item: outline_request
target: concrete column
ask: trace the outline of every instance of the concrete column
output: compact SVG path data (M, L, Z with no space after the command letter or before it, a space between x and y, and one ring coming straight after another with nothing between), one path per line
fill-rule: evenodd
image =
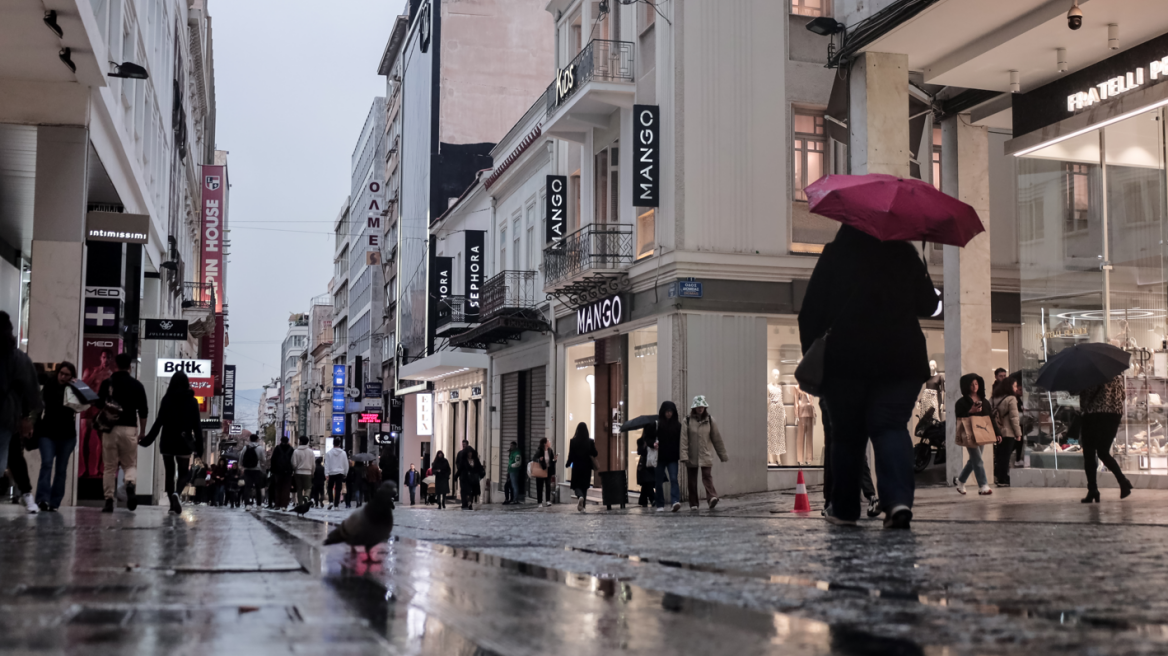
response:
M953 406L960 397L959 378L966 373L977 373L992 385L991 350L992 346L990 224L989 210L988 131L984 128L971 125L967 115L945 117L942 122L942 191L969 204L976 210L986 230L963 248L944 246L945 373L946 377L946 481L950 482L961 472L966 452L955 445L956 423ZM988 478L992 479L992 447L982 451Z
M34 362L80 361L82 296L84 287L84 227L87 193L86 163L88 143L87 129L75 127L42 127L37 128L37 141L34 218L30 281L28 354Z
M849 156L852 174L882 173L904 177L909 177L910 145L908 113L908 70L907 55L869 52L862 55L852 62L849 81L850 85L849 129L850 133Z

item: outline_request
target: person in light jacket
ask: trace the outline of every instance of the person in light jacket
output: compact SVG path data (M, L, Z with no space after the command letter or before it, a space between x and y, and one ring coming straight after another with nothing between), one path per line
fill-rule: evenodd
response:
M297 504L302 504L308 501L311 495L312 479L315 467L315 455L309 444L309 437L301 436L297 447L294 451L292 457Z
M716 423L708 411L708 404L704 395L696 395L693 400L690 414L682 424L680 456L687 468L689 505L691 510L697 510L699 506L697 480L699 469L707 497L708 507L713 510L719 501L712 477L712 466L715 453L722 462L728 462L728 456L719 430Z
M349 467L349 459L345 451L337 444L325 454L324 460L325 472L327 479L327 493L330 509L338 508L342 499L342 490Z
M1019 402L1020 391L1017 379L1009 376L994 383L991 407L994 419L1001 433L1001 441L994 447L994 476L997 487L1010 487L1010 464L1015 448L1015 443L1023 438L1020 421Z

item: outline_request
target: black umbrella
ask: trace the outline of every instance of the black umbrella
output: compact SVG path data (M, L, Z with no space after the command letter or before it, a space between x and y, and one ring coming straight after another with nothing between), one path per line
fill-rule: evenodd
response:
M376 459L374 455L370 453L358 453L351 457L356 462L370 462Z
M1035 384L1042 388L1053 391L1068 391L1074 393L1102 384L1121 374L1130 367L1130 354L1120 348L1104 343L1083 343L1065 349L1050 358L1046 364L1039 370Z
M627 432L644 428L650 425L655 424L658 419L658 415L642 415L626 422L620 426L621 432Z

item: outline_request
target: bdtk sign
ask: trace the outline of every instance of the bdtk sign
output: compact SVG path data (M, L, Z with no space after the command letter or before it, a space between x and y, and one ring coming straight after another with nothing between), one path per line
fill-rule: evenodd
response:
M547 175L546 182L545 202L546 228L545 243L549 244L553 250L561 249L566 223L566 216L567 198L566 193L567 177L559 175Z
M157 364L157 377L171 377L176 373L182 372L191 378L208 378L212 376L212 361L197 359L158 359Z
M659 190L660 176L660 132L659 107L650 105L634 105L634 162L633 171L634 205L641 207L658 207L660 198Z

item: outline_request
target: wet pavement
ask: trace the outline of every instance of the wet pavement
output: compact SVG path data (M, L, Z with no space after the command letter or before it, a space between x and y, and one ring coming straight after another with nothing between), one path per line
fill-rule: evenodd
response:
M1080 490L999 488L993 497L959 496L950 488L921 489L912 532L882 531L877 521L862 521L859 529L829 526L819 518L790 515L791 495L776 493L724 500L716 511L656 513L638 508L577 514L572 506L490 506L475 512L398 507L394 542L368 558L343 546L319 547L326 532L350 511L312 511L306 519L279 512L192 508L176 518L153 506L107 516L92 508L29 516L13 505L0 508L0 652L38 653L245 653L590 654L598 653L987 654L1039 653L1168 654L1168 491L1139 491L1129 500L1083 506Z

